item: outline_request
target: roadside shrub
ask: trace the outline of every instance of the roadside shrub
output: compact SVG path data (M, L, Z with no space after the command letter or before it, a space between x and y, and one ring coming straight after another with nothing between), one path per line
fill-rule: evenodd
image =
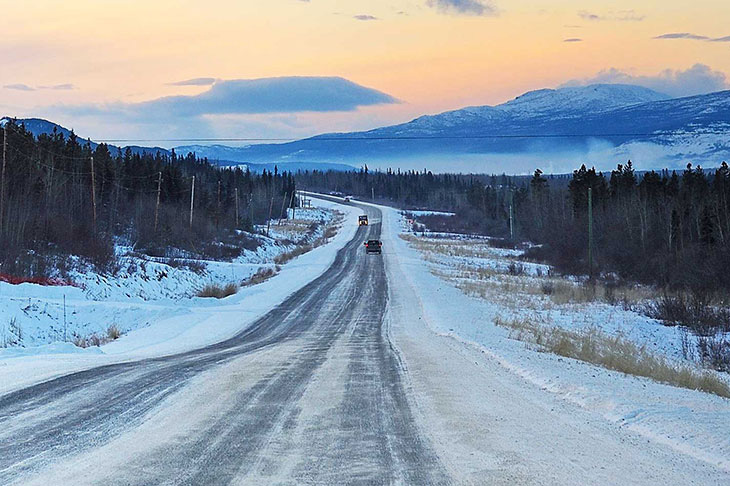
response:
M229 283L224 286L217 284L209 284L204 287L197 294L198 297L209 298L213 298L220 299L236 294L238 291L238 286L234 283Z
M121 332L118 327L114 324L111 324L107 329L107 338L110 342L117 339L121 336Z
M652 318L663 321L666 325L681 325L686 327L701 336L711 336L718 332L730 332L730 308L714 303L706 293L694 291L690 294L679 292L673 294L666 292L657 300L646 305L643 310L644 314Z

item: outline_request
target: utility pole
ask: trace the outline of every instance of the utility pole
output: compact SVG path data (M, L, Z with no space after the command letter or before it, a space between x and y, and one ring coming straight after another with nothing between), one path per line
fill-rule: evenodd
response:
M269 236L271 217L271 213L272 213L274 197L273 198L273 194L270 200L270 205L268 214L266 235L267 237Z
M91 189L92 197L93 219L93 224L94 234L97 230L97 213L96 204L95 183L95 179L94 162L93 157L90 157L91 171Z
M592 194L592 188L588 187L588 256L589 276L592 280L593 276L593 256L592 252L593 248L593 227Z
M194 200L195 180L195 176L192 176L191 194L190 199L190 210L189 223L190 229L192 229L193 223L193 204Z
M371 199L374 203L375 200L374 195L374 186L372 186L371 189Z
M221 205L220 197L221 199L221 182L219 179L218 183L217 200L216 222L216 228L220 227L219 226L219 222Z
M292 219L295 219L296 199L296 192L298 191L294 190L292 194L291 200L289 205L292 207Z
M288 199L289 194L286 191L284 197L282 201L282 206L280 212L280 217L278 223L280 226L283 218L283 214L284 208Z
M3 128L3 141L2 170L0 178L0 237L2 236L4 228L3 221L4 223L4 192L5 184L4 184L6 165L6 159L7 137L7 127L6 124Z
M154 226L154 232L157 233L158 223L159 209L161 193L161 187L162 173L161 170L158 174L157 194L156 201L155 215Z
M251 192L249 195L249 206L250 220L251 228L253 228L254 222L254 215L252 202L253 200L253 195Z
M238 189L236 186L235 191L235 227L238 228L240 219L239 218L239 202Z
M67 330L66 309L66 296L64 293L63 298L63 309L64 329L64 342L68 341L67 340Z
M513 191L511 188L510 191L509 214L510 238L512 240L514 240L514 228L513 219L514 215L513 204Z

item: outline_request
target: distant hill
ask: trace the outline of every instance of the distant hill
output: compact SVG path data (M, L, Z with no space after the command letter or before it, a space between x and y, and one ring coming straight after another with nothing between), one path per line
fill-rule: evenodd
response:
M222 166L238 166L247 167L253 172L259 173L268 170L272 171L277 167L279 171L287 171L292 172L308 170L319 170L324 171L328 170L345 171L356 170L354 166L345 164L322 162L309 162L305 161L289 162L284 161L278 162L254 164L246 163L244 158L240 158L240 148L220 145L209 146L199 145L175 147L176 152L181 155L185 155L190 152L194 153L201 158L207 157L211 163ZM61 134L66 138L70 137L73 131L51 121L38 118L25 118L23 119L14 119L16 123L21 124L36 137L42 134L52 134L56 132ZM159 153L170 155L172 150L159 147L147 147L132 145L119 147L111 144L107 144L111 152L118 150L124 152L128 148L135 154L149 153L154 154ZM76 134L80 142L88 142L93 149L97 148L97 143ZM0 121L0 127L11 118L3 117Z
M36 137L42 134L53 134L55 132L60 133L67 139L73 131L51 121L38 118L22 118L20 119L14 119L17 124L21 124ZM119 147L111 144L107 144L111 151L120 150L123 152L128 148L135 154L149 153L152 154L160 153L169 154L169 150L159 147L153 147L129 146ZM76 134L80 142L88 142L94 150L99 144ZM0 121L1 126L11 118L3 117Z
M532 91L501 105L472 107L417 118L409 122L362 132L326 134L284 144L251 145L239 154L252 162L299 159L338 162L354 159L369 163L402 165L405 160L415 167L438 163L444 171L460 160L467 160L470 170L520 172L552 160L569 160L568 165L554 164L555 171L565 171L579 162L605 161L610 166L623 158L640 157L645 166L650 163L657 167L679 165L688 161L717 164L730 156L730 91L674 99L646 88L624 85L594 85L590 86ZM479 164L489 160L504 161L500 166ZM520 167L508 164L522 159L526 162Z

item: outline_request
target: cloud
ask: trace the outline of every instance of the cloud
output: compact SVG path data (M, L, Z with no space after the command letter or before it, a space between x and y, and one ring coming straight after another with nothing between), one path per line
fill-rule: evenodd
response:
M171 96L138 103L126 103L120 102L108 104L64 105L55 107L66 113L79 116L93 116L108 115L135 119L146 118L159 120L182 117L198 117L214 115L353 111L362 106L398 103L396 99L385 93L365 87L339 77L279 77L270 78L218 81L208 90L200 94L191 96Z
M3 86L5 89L9 89L23 91L50 90L72 90L76 89L74 85L69 83L60 84L47 86L43 85L34 87L26 84L20 83L16 83L14 84L10 84Z
M436 8L440 13L454 13L458 14L479 16L496 15L498 14L496 7L490 3L484 0L428 0L427 5L432 8Z
M703 40L710 40L705 36L684 32L682 33L668 33L664 34L654 37L654 39L680 39Z
M726 36L722 37L710 39L711 42L730 42L730 36Z
M563 42L570 43L581 42L584 40L580 38L566 38L568 39L564 39Z
M372 15L360 14L361 15L357 15L353 16L354 19L362 21L369 21L378 20L378 18Z
M9 84L2 86L6 89L16 90L21 91L35 91L35 88L32 87L28 85L20 83L15 83L13 84Z
M562 86L580 86L594 84L627 84L643 86L674 97L688 96L702 94L730 89L727 77L723 72L712 70L709 66L702 64L697 64L685 70L677 70L667 69L653 76L638 76L613 68L601 71L591 78L580 80L574 80L567 82Z
M61 84L46 86L38 86L37 89L46 90L72 90L76 89L75 85L74 85L70 83L63 83L65 84Z
M180 81L170 83L166 83L171 86L209 86L214 84L217 80L216 78L208 77L199 77L201 78L196 78Z
M610 11L605 14L598 14L583 10L578 12L578 15L585 20L592 21L643 21L646 16L637 13L633 10Z

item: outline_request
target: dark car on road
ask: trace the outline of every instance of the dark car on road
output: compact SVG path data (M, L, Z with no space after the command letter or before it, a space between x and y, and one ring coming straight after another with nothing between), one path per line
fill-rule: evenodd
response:
M373 239L368 241L364 243L367 255L371 253L377 254L382 254L382 241Z
M359 225L368 225L368 216L366 215L360 215L358 219Z

